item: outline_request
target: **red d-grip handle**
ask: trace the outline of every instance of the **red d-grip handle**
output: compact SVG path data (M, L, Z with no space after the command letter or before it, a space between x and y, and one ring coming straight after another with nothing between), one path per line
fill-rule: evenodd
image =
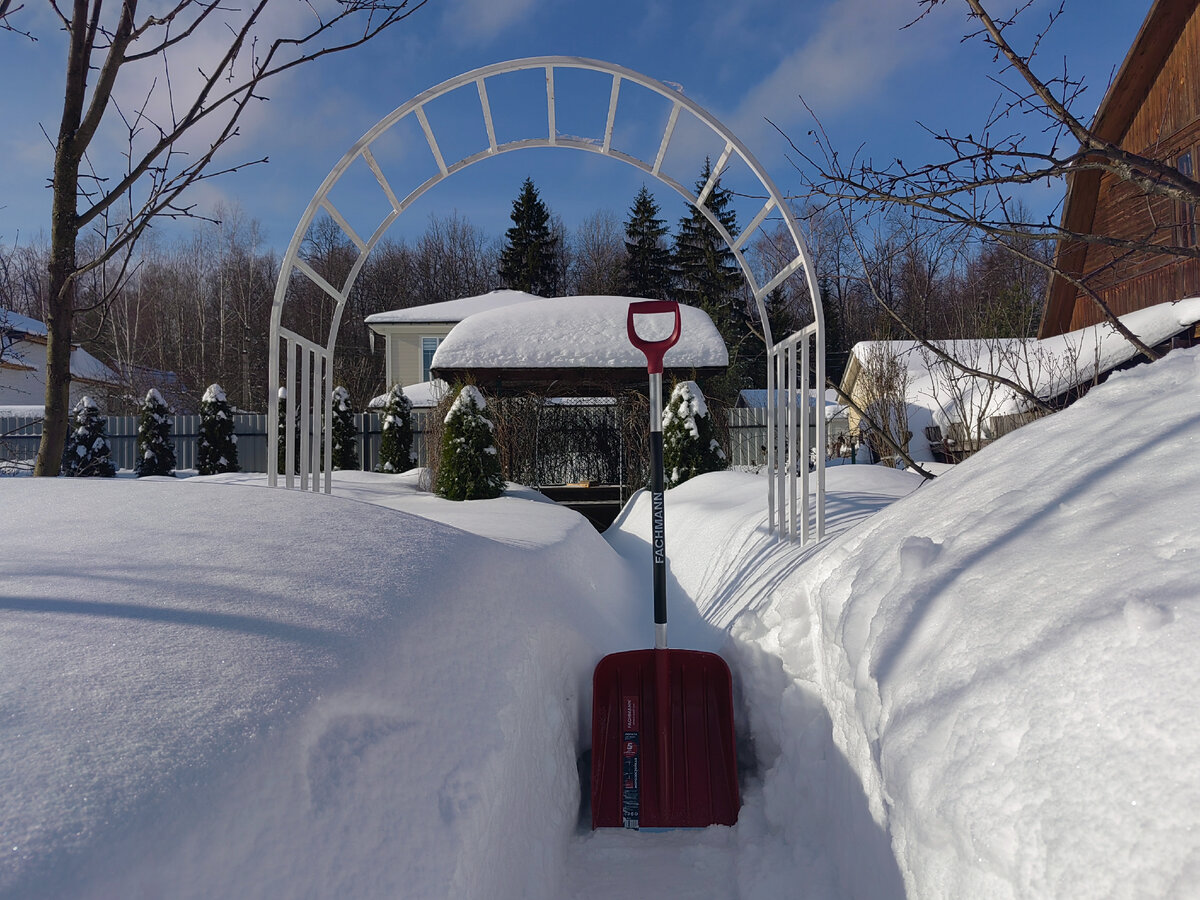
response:
M667 351L678 342L681 331L681 318L679 304L674 301L649 300L630 303L627 316L627 332L631 343L645 355L649 374L661 374L663 370L663 359ZM673 332L666 338L655 341L645 340L638 335L635 324L635 315L673 313L675 321Z

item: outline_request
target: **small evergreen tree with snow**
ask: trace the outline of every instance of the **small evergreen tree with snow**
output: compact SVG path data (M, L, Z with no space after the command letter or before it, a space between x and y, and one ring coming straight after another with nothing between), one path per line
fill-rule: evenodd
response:
M157 389L150 388L141 406L136 443L137 451L137 461L135 465L136 477L157 476L174 476L176 461L174 443L170 435L173 415L171 410Z
M211 384L204 393L200 407L200 421L197 454L197 470L200 475L208 475L239 471L237 437L234 431L233 413L223 389L219 384Z
M416 462L413 451L412 403L404 393L400 384L395 384L389 392L382 416L382 433L378 471L386 473L397 473L409 470Z
M357 448L358 431L354 422L354 414L348 390L342 385L334 388L332 399L332 467L337 470L355 470L360 469Z
M98 405L89 397L83 396L73 409L72 428L67 437L61 469L62 474L69 477L114 477L116 473L115 466L109 458L111 450L106 434L106 421L99 413Z
M488 499L500 496L505 487L494 439L494 425L484 414L486 403L481 393L471 384L461 389L446 418L442 438L440 461L434 492L450 500Z
M286 474L289 470L285 463L286 459L287 423L287 391L285 387L280 387L278 391L277 456L277 473ZM294 419L293 438L293 464L291 468L291 472L298 472L299 467L300 442L298 409Z
M697 475L707 472L725 470L729 461L716 440L714 425L708 411L704 396L694 381L680 381L674 388L663 416L664 466L667 487L674 487Z

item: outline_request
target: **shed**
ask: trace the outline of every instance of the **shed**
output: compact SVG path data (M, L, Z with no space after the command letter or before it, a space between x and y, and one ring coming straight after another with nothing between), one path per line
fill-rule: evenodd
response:
M898 361L906 379L903 407L911 437L908 450L915 460L939 460L946 438L975 448L1026 422L1036 406L1012 389L937 361L932 354L915 341L872 341L855 344L840 387L861 409L871 404L879 389L871 383L871 358L876 354ZM1145 359L1106 322L1045 339L1023 338L987 339L934 342L954 358L975 369L1004 377L1025 387L1042 400L1056 407L1085 392L1091 385L1102 381L1114 370ZM1121 322L1152 347L1194 328L1200 320L1200 296L1135 311L1121 317ZM860 416L851 408L848 419L851 430L861 431Z

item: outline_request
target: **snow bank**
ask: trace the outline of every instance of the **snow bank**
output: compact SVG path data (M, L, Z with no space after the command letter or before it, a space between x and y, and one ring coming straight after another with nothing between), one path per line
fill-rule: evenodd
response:
M766 529L763 479L734 471L700 476L666 494L670 645L721 652L733 669L743 804L736 827L658 834L586 830L579 777L590 712L590 677L600 655L652 643L648 497L637 495L603 539L580 517L516 486L498 500L453 504L414 490L416 477L336 472L334 497L257 488L264 476L123 480L4 480L0 541L5 553L0 606L0 898L279 896L526 898L677 896L714 900L1066 897L1189 897L1200 878L1200 614L1200 541L1193 524L1200 497L1199 351L1192 349L1114 377L1070 409L1005 437L933 483L874 466L829 469L828 542L803 548L778 544Z
M628 645L628 573L584 519L557 506L511 497L474 504L450 504L424 494L426 511L456 507L477 533L370 503L214 482L251 482L253 475L95 483L14 479L4 483L5 503L29 511L22 524L4 523L5 573L0 632L0 773L1 897L173 896L559 897L567 844L579 814L578 755L592 668L601 654ZM390 487L398 501L415 494L410 481L360 473L348 479L350 493ZM340 534L354 534L350 553ZM530 527L504 527L529 517Z
M1200 434L1192 400L1200 387L1200 352L1179 350L1156 364L1118 374L1070 409L1012 434L851 533L821 554L804 576L807 595L784 600L773 613L785 624L769 628L778 643L809 608L819 617L818 683L829 704L834 736L868 792L873 817L888 830L910 895L924 898L997 897L1183 897L1200 883L1200 675L1193 663L1200 645L1199 539L1193 526L1200 499L1200 466L1193 451Z

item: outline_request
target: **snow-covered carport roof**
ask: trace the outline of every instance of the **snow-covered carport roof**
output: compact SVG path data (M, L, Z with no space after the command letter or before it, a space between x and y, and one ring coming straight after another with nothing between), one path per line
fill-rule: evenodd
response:
M645 357L629 341L626 326L630 297L579 296L536 300L474 314L457 325L440 346L432 361L432 374L449 382L469 381L494 394L511 394L553 388L556 394L597 395L619 388L645 388L648 382ZM681 305L681 337L664 358L665 372L689 377L721 373L728 365L727 348L709 316L698 308ZM650 340L665 338L673 325L672 316L638 317L638 333Z

